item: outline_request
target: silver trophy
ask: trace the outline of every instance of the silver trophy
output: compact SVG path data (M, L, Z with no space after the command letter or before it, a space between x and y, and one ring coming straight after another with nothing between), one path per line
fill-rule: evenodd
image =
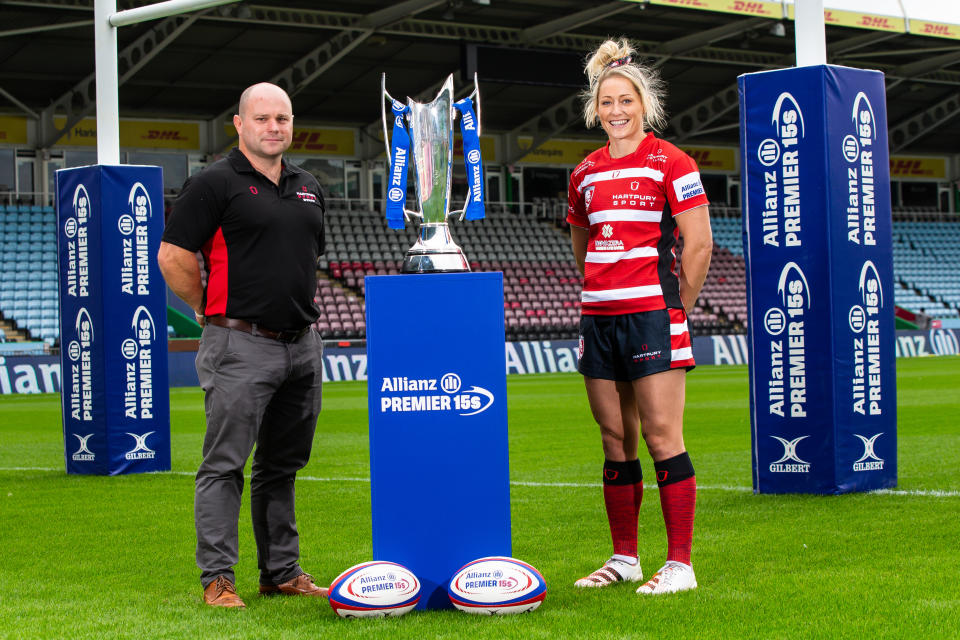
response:
M417 242L408 250L401 269L403 273L458 272L471 271L462 249L453 241L447 221L450 215L463 215L470 199L470 193L461 210L449 212L451 188L453 147L453 126L457 111L454 107L453 77L451 73L443 84L436 98L426 105L408 98L406 114L397 118L405 117L409 133L410 152L415 170L416 192L421 211L412 211L403 207L405 219L416 218L420 220ZM387 91L384 73L382 79L382 115L389 176L393 176L394 162L388 130L386 100L398 104ZM479 91L475 75L475 88L469 97L477 100L477 135L479 135ZM391 194L388 190L388 199L406 198L405 193L399 193L395 188ZM398 166L397 170L406 172L407 166Z

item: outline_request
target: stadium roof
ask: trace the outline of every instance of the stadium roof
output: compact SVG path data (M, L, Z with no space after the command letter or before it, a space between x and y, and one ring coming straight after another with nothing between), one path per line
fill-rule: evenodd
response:
M357 0L335 3L295 0L256 3L245 1L119 29L121 117L167 117L217 121L231 116L242 88L266 79L285 85L293 96L298 123L367 127L373 136L380 126L380 74L386 71L390 94L430 99L445 76L453 72L460 93L469 91L468 72L479 74L484 131L533 135L538 139L585 136L576 95L584 83L581 60L604 36L629 36L669 84L670 139L694 145L738 145L737 75L744 73L792 66L794 59L793 1L760 0ZM826 0L828 62L885 72L892 152L954 155L960 148L960 4L952 0ZM53 146L59 134L52 115L68 115L68 122L94 115L93 0L0 0L0 110L40 118L43 146ZM118 0L119 10L154 3Z

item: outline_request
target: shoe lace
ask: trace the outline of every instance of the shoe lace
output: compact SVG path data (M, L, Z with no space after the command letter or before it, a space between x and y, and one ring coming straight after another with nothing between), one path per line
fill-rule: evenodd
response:
M662 569L658 573L663 581L670 582L687 568L687 565L677 561L667 561Z
M232 583L222 576L218 576L215 587L218 597L226 593L236 594L235 588Z

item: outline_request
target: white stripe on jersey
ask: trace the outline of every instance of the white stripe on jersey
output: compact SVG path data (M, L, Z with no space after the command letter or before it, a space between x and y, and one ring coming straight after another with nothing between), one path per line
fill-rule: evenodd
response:
M693 358L692 350L691 346L679 349L675 349L671 351L671 361L679 361L691 359Z
M651 222L660 223L662 219L662 210L653 211L649 210L623 209L625 210L615 209L613 210L606 210L590 213L588 217L590 224L625 221L630 222Z
M587 290L582 291L582 302L586 303L616 300L622 300L658 296L662 295L662 291L660 285L647 285L645 286L631 287L618 289L596 290L589 291Z
M686 321L680 323L670 323L670 330L671 336L676 335L681 335L689 330L688 329Z
M660 256L656 247L636 247L626 251L587 251L585 261L593 263L614 263L624 259L647 258L651 257L656 258Z
M626 178L650 178L658 182L663 182L664 176L663 172L647 167L631 167L627 168L598 172L587 175L577 189L580 193L584 188L595 182Z

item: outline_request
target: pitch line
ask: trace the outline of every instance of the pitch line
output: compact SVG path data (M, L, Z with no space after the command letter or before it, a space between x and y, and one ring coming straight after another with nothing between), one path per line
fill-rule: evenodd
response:
M878 489L866 493L881 495L910 496L944 498L951 498L960 497L960 491L954 490L918 490ZM597 489L602 487L601 483L540 482L519 481L511 481L510 486L542 488L576 488ZM369 483L371 478L361 477L323 477L304 475L298 475L297 480L312 482L336 482ZM698 485L697 490L739 492L753 492L752 487L725 485ZM0 467L0 472L26 471L31 472L50 472L63 471L63 468L37 467ZM195 472L183 471L161 471L148 473L176 475L181 476L195 476ZM657 484L645 484L643 489L648 490L658 489Z

